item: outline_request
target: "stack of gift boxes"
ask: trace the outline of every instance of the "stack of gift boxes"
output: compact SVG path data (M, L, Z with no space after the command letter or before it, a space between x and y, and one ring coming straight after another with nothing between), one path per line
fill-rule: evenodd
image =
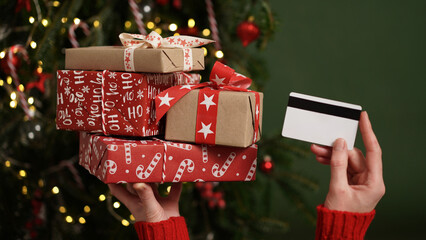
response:
M251 80L235 72L230 68L217 62L211 73L209 82L200 83L200 75L186 72L204 70L204 51L198 47L210 42L209 40L185 36L162 38L154 32L147 36L126 34L119 35L124 47L94 47L66 49L65 70L58 70L57 75L57 114L56 123L58 129L80 131L80 165L105 183L145 182L251 181L255 179L257 151L255 143L261 136L262 94L247 90Z

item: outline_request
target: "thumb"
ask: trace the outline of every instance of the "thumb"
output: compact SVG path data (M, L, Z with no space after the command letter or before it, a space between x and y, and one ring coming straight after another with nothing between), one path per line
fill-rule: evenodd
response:
M164 220L166 220L164 212L161 206L158 202L150 185L143 183L134 183L133 187L139 197L141 203L144 209L146 217L145 221L148 222L158 222Z
M333 145L332 154L330 162L330 169L331 173L330 182L330 189L341 188L345 188L348 184L347 174L348 160L348 153L346 143L344 139L340 138L335 141Z

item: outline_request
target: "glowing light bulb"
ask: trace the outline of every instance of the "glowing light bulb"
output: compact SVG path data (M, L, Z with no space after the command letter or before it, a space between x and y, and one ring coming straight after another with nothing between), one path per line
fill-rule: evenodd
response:
M148 5L147 5L143 8L144 12L146 12L147 13L151 11L151 7Z
M55 185L52 189L52 193L54 194L58 194L60 191L58 187L56 186Z
M191 18L191 19L188 20L188 26L189 28L193 28L195 25L195 20Z
M206 56L208 53L207 49L204 47L202 47L202 48L204 52L204 56Z
M35 22L35 18L32 16L30 16L29 19L29 23L32 24Z
M99 201L105 201L106 199L105 195L103 194L102 193L99 197Z
M121 222L123 226L127 226L126 227L130 225L129 221L128 221L125 219L124 218Z
M174 32L175 31L177 30L178 26L174 23L173 23L169 25L169 30Z
M10 107L12 108L16 108L17 106L17 101L16 100L12 100L10 103Z
M1 51L0 54L0 59L3 59L5 56L6 52L5 51Z
M24 170L20 170L19 173L20 176L22 177L26 177L26 171Z
M133 215L131 214L129 218L130 218L131 221L135 221L135 219Z
M66 17L62 17L61 20L62 23L66 23L68 20Z
M30 47L34 49L37 47L37 43L35 41L31 41L30 43Z
M0 80L0 86L3 86L4 84L4 82L1 78Z
M39 179L38 182L38 186L40 187L44 187L45 183L44 185L44 180L43 179Z
M22 92L26 89L25 88L23 84L21 84L18 86L18 90Z
M6 161L5 162L5 167L10 167L11 166L11 162L8 160Z
M98 20L96 20L93 22L93 26L96 28L99 27L100 23Z
M202 31L202 35L205 36L209 36L211 32L209 29L205 29Z
M113 205L114 208L119 208L120 207L120 203L118 202L114 202Z
M60 206L59 208L59 212L62 213L66 213L67 210L66 209L64 206Z
M46 19L42 19L42 21L41 22L44 27L47 27L49 23L50 22Z
M67 217L66 215L65 221L68 223L72 223L73 222L73 218L72 217L68 215Z
M152 29L156 26L155 25L154 23L150 21L150 23L149 21L146 25L148 29Z
M12 92L10 96L11 100L16 100L16 95L17 97L16 92Z
M224 57L224 53L220 50L218 50L218 52L217 50L215 54L216 58L220 59Z
M172 186L168 186L166 190L168 194L169 192L170 194L171 187Z
M7 84L9 84L9 86L12 82L12 77L11 76L7 76L7 80L6 78Z
M125 28L128 28L126 29L130 28L132 24L131 21L126 21L125 24Z
M52 5L55 7L59 7L60 6L60 2L58 1L54 1Z
M74 21L74 24L78 25L81 21L79 18L74 18L73 23Z
M92 210L91 209L87 204L84 208L84 212L87 213L88 213Z
M174 33L173 37L174 36L179 36L181 34L177 33Z
M27 195L28 191L27 187L25 186L23 186L22 189L22 193L23 195Z
M80 225L81 224L85 224L86 222L86 221L84 217L80 217L79 220Z

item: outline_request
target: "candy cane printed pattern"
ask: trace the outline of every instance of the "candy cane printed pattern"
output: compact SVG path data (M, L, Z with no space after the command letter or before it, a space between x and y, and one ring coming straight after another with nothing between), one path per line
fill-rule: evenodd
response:
M219 165L218 163L214 164L212 168L212 172L213 176L218 177L222 177L225 173L235 158L236 157L236 153L235 152L231 152L227 159L219 171Z
M145 179L149 177L156 166L161 159L161 153L156 153L154 157L146 170L144 172L144 167L143 165L139 165L136 170L136 176L140 179Z
M118 146L114 144L109 144L107 147L108 150L111 151L117 151L118 150Z
M207 163L208 161L208 156L207 145L203 144L202 147L202 158L204 163Z
M244 181L251 181L256 171L257 163L257 157L253 162L251 167Z
M182 161L179 167L173 180L173 182L179 182L184 172L186 168L188 172L192 172L194 169L194 162L190 159L186 159Z
M189 151L192 150L192 145L188 144L177 143L173 143L167 142L167 145L181 149Z
M138 146L137 145L136 143L124 143L125 151L125 160L127 164L130 164L132 160L131 159L131 146L134 147Z
M102 174L102 178L106 178L105 177L107 170L111 175L116 173L117 169L117 165L114 161L110 160L106 160L103 167Z

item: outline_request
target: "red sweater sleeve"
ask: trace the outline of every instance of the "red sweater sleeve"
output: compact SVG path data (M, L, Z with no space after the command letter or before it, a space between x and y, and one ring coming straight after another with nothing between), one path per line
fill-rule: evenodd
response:
M318 205L317 210L318 216L317 221L316 236L315 240L363 240L366 232L369 226L375 215L375 210L368 213L356 213L330 210L326 208L322 205Z
M186 224L184 217L170 217L169 219L164 221L151 223L149 222L135 222L134 226L140 240L189 240L189 237Z

